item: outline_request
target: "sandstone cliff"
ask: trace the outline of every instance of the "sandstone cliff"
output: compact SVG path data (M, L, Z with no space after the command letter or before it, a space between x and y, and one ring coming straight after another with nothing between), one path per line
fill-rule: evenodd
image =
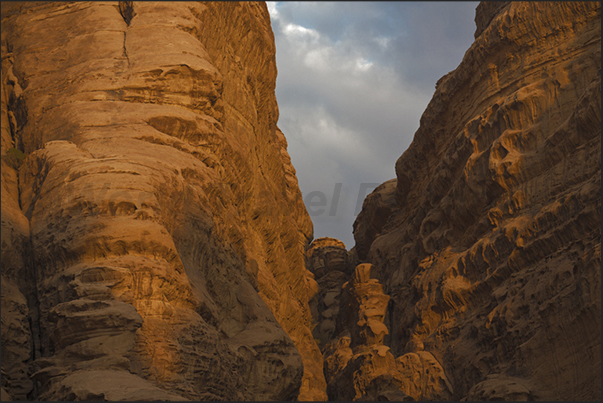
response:
M331 382L338 382L333 392L358 399L401 392L413 398L488 400L516 399L600 400L601 228L601 83L600 2L483 2L476 8L476 38L457 69L440 79L412 143L396 163L396 179L382 185L369 195L354 226L357 258L373 265L369 276L383 285L384 292L391 298L383 322L389 333L383 341L389 350L380 357L363 356L374 364L370 375L344 340L345 334L337 336L326 356L348 357L326 376L331 397ZM429 361L431 375L422 372Z
M2 392L15 399L77 400L277 400L326 398L321 354L311 334L311 315L308 303L318 286L304 264L305 248L312 235L312 224L304 207L283 134L277 129L278 109L274 93L276 73L274 40L265 3L214 2L2 2Z
M327 237L310 242L313 228L303 205L284 136L276 126L274 39L264 3L130 2L2 3L2 400L338 400L600 400L600 222L601 216L600 3L563 3L483 2L477 7L475 40L458 68L441 79L410 147L396 163L396 178L384 183L368 196L354 225L355 247L348 253L341 242Z

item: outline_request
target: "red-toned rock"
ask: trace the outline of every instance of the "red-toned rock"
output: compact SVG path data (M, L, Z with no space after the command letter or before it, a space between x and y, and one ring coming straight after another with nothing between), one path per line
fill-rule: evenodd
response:
M601 234L601 59L600 2L483 2L477 7L475 40L457 69L441 78L409 149L396 161L396 177L378 187L366 199L354 225L355 246L349 253L341 242L331 238L312 240L312 224L304 207L284 135L276 125L279 113L274 94L276 72L274 40L266 4L249 2L2 2L2 258L1 284L2 400L396 400L600 400Z
M600 358L601 130L600 102L601 98L600 2L548 3L514 2L483 2L477 7L475 40L457 69L440 79L410 147L396 162L397 192L388 199L398 201L384 224L380 215L374 213L384 190L377 188L365 203L366 212L359 214L355 227L356 251L368 251L366 261L373 264L376 275L391 299L386 322L390 333L387 344L394 357L429 352L447 376L454 399L489 399L600 400ZM406 361L410 374L423 364Z
M192 400L277 400L326 398L321 354L311 333L311 315L308 304L318 287L305 266L305 249L312 236L312 224L304 206L282 132L277 128L278 110L274 93L276 76L275 49L268 11L264 3L138 2L2 3L2 353L3 387L11 397L54 400L127 399Z

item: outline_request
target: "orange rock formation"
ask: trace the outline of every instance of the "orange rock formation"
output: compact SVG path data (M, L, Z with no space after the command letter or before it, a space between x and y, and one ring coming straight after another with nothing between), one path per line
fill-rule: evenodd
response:
M391 298L385 323L390 331L386 343L394 357L429 353L434 366L442 368L451 393L438 398L493 399L598 400L601 396L600 326L601 242L601 83L600 2L483 2L477 7L475 40L457 69L440 79L413 141L396 163L396 192L389 191L392 182L387 182L369 195L354 227L358 258L374 265L375 275ZM412 385L382 386L383 391L399 389L413 397L413 389L423 384L425 394L441 388L435 380ZM419 359L405 359L406 367L415 372L424 365Z
M312 225L303 204L284 136L276 126L278 111L274 92L276 79L275 48L267 7L262 3L123 2L19 3L2 2L2 387L13 398L140 400L277 400L326 398L321 355L311 333L311 317L308 302L318 288L304 264L305 246L312 237Z
M396 162L396 176L369 194L354 225L355 247L349 252L334 238L312 240L312 228L277 120L275 46L266 5L252 2L2 2L2 400L361 400L600 400L601 97L600 2L483 2L477 7L475 40L457 69L440 79L410 148Z

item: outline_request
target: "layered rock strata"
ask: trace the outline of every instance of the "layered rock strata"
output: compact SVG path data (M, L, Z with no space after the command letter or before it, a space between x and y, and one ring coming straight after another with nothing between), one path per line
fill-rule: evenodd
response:
M52 400L318 400L326 398L321 355L311 333L311 316L308 303L318 286L304 265L305 246L312 237L312 225L304 207L284 136L276 126L278 110L274 93L276 73L274 40L266 4L231 2L50 2L2 3L2 387L12 398Z
M418 354L404 361L412 373L423 367L422 355L429 353L444 373L453 399L486 400L491 399L600 400L601 227L601 83L600 2L512 2L502 3L484 2L477 8L475 41L466 53L459 67L439 80L410 147L396 162L396 192L388 192L389 181L369 195L354 227L358 258L373 265L375 276L391 299L384 322L390 333L386 343L395 358Z

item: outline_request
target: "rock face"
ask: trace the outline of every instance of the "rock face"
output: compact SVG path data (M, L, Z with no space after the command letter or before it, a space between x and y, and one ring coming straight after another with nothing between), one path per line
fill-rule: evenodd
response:
M338 316L343 284L348 280L351 269L350 255L341 241L333 238L324 237L314 240L307 251L307 268L314 275L318 285L318 291L310 301L310 307L313 319L313 335L319 346L322 347L333 338L336 325L335 321Z
M600 350L601 218L601 83L600 3L482 2L476 11L476 39L458 68L438 81L435 93L423 116L410 148L396 161L396 192L387 191L394 182L387 182L369 195L354 227L358 259L373 265L371 275L383 285L384 292L391 298L384 321L390 335L384 340L401 373L418 374L427 362L443 376L429 392L443 398L478 400L538 399L553 400L599 400L601 372ZM418 383L406 387L393 369L393 380L378 387L385 391L396 388L410 396Z
M366 197L363 203L362 209L353 225L353 230L355 241L354 251L358 259L362 261L366 260L370 246L375 239L382 231L389 218L398 207L396 198L397 192L397 179L392 179L381 184Z
M321 354L311 333L312 318L308 303L319 288L305 265L305 249L312 236L312 225L303 204L284 136L276 126L278 110L274 93L276 73L274 40L266 4L230 2L25 2L2 2L2 393L17 399L68 400L318 400L326 398Z
M458 68L440 79L410 148L396 162L396 178L384 183L368 196L354 226L355 247L349 253L341 242L331 238L312 240L312 225L303 204L283 134L277 127L275 47L266 5L252 2L2 2L2 260L1 283L2 400L398 400L600 400L601 96L600 3L481 2L476 11L476 39Z
M389 333L389 329L384 323L387 314L390 297L383 292L383 287L375 277L373 264L364 263L357 265L349 280L335 290L342 294L336 306L336 324L330 340L323 346L324 362L324 371L327 382L327 392L330 400L341 401L364 400L374 401L437 400L449 400L452 396L452 388L442 367L430 352L422 351L422 347L414 347L413 351L396 358L384 342ZM334 293L331 288L326 295ZM320 287L325 284L319 280Z

